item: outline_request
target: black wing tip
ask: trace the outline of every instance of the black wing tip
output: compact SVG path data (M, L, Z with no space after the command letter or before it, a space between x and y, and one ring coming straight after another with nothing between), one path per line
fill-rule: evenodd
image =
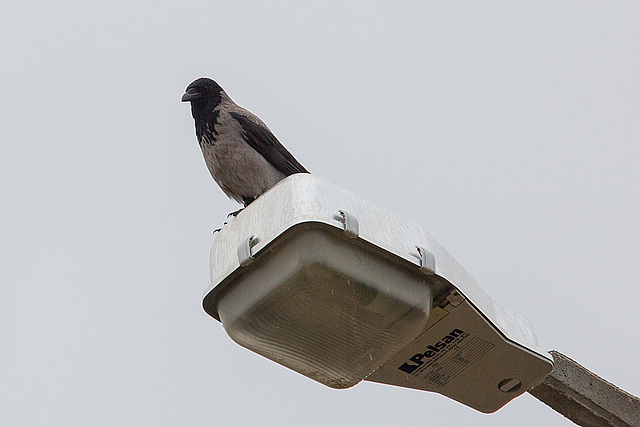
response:
M293 172L288 174L287 176L298 174L310 174L310 173L304 166L300 165L299 166L299 170L297 170Z
M269 162L273 166L285 176L289 176L298 173L309 173L279 141L271 131L266 126L256 123L246 116L236 112L230 112L231 117L235 119L241 126L244 132L244 137L246 142Z

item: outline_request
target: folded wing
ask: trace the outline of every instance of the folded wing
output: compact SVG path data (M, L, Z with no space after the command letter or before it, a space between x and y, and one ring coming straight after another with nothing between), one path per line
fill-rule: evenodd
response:
M241 125L245 141L279 171L286 176L298 173L309 173L278 140L268 128L253 121L247 117L237 112L230 112L231 116Z

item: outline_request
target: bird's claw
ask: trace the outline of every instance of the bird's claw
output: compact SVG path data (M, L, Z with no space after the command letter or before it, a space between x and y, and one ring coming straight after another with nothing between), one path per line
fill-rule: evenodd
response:
M235 217L245 208L241 208L237 210L232 212L227 215L227 218L234 217Z
M228 224L226 221L223 224L223 226L219 228L215 229L214 229L212 233L215 234L216 232L220 232L223 227Z

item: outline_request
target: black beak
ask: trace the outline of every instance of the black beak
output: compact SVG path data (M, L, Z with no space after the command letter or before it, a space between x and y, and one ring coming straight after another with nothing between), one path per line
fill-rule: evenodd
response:
M189 88L182 97L181 100L183 102L192 101L198 99L202 97L202 94L198 92L199 91L195 88Z

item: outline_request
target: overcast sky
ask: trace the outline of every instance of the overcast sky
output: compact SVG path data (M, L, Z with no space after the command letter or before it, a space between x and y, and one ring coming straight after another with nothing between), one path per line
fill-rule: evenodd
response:
M571 426L570 422L526 393L488 416L439 395L365 382L345 391L332 390L236 345L201 307L202 292L209 286L208 257L213 232L238 205L227 199L209 176L196 141L189 106L179 102L186 85L201 75L215 78L235 101L260 116L301 163L314 173L426 228L499 303L520 313L533 324L543 350L557 349L632 394L640 395L640 309L640 222L640 4L636 2L555 1L451 2L400 1L242 2L92 2L7 1L0 16L0 253L0 425L74 426L97 425L359 426L369 425Z

